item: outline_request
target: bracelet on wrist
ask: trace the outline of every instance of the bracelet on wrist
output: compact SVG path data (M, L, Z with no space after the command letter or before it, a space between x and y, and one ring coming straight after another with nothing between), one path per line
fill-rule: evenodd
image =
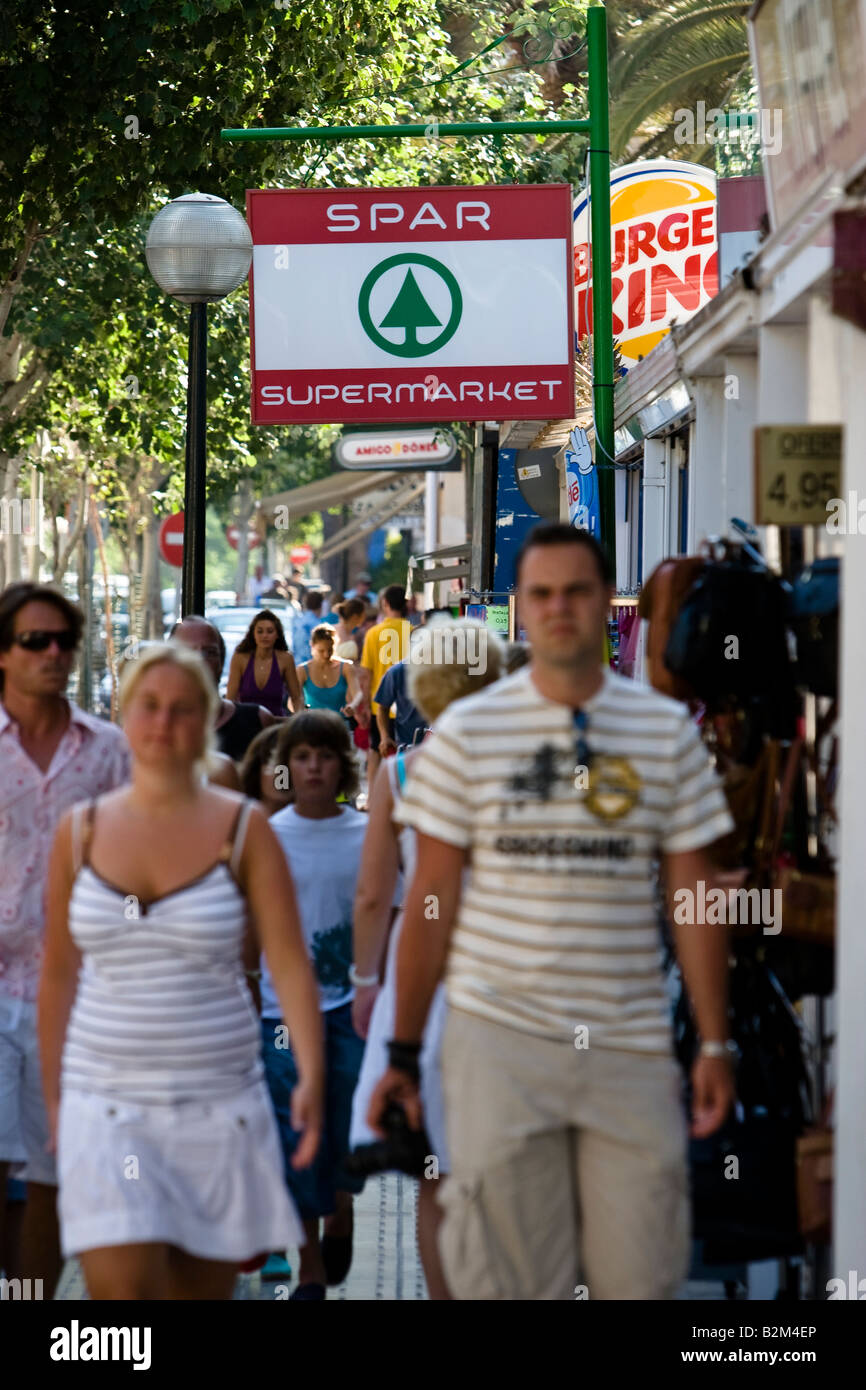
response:
M715 1059L723 1059L733 1062L738 1055L737 1043L730 1039L725 1041L717 1040L707 1040L700 1043L699 1050L699 1056Z
M389 1062L391 1067L404 1072L417 1082L420 1078L419 1060L422 1043L412 1043L392 1040L387 1043Z
M350 966L348 974L350 982L353 986L360 988L365 987L370 987L379 983L379 973L365 976L359 975L353 962Z

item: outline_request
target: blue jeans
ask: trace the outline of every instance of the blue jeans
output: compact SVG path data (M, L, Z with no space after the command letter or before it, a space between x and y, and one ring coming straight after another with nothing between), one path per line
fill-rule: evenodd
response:
M349 1152L349 1136L352 1102L365 1046L352 1027L351 1008L349 1004L322 1013L325 1048L325 1093L322 1137L316 1158L309 1168L297 1169L290 1165L301 1135L291 1125L290 1096L298 1081L297 1067L290 1047L276 1046L284 1036L281 1020L273 1018L262 1018L263 1059L266 1079L278 1125L284 1158L286 1182L302 1218L309 1219L330 1214L336 1209L336 1192L340 1190L356 1194L362 1191L365 1179L352 1177L342 1168L342 1160Z

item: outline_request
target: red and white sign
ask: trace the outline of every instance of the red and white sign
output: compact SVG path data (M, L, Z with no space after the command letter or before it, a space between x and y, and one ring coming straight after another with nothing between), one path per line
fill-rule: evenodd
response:
M454 435L449 430L429 429L398 433L394 432L356 433L345 435L335 443L335 455L340 466L348 469L381 468L431 468L448 463L456 457L457 447Z
M158 535L158 547L160 556L165 563L178 568L182 568L183 551L184 513L180 512L164 518L160 525Z
M226 537L230 546L237 551L238 545L240 533L239 528L233 523L226 526ZM252 549L263 544L263 539L255 529L248 528L247 533L247 545L248 549Z
M613 337L621 346L623 366L631 366L644 356L666 335L674 318L680 324L695 314L719 291L716 222L716 176L710 169L686 163L661 159L638 162L611 172L611 236L613 311ZM575 200L574 259L575 312L577 341L592 332L592 296L587 198L585 194Z
M312 549L310 545L306 544L300 544L291 548L290 553L290 560L293 565L297 566L301 566L309 563L312 557Z
M254 244L251 286L252 423L426 421L561 418L574 414L571 254L571 189L564 185L247 191L247 218Z

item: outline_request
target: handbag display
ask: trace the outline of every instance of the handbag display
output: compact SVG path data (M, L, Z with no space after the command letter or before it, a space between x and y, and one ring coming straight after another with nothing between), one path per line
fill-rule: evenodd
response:
M711 709L719 708L728 700L770 699L779 706L791 707L794 686L786 633L791 588L767 567L758 565L733 543L723 542L719 558L710 558L680 607L663 652L666 668Z
M704 570L706 562L703 556L683 556L663 560L653 571L641 590L638 605L638 616L649 622L646 652L648 682L660 692L683 701L694 698L695 693L688 682L675 675L665 664L664 655L672 627L685 599Z
M711 1265L791 1256L803 1250L797 1203L796 1142L810 1118L809 1086L802 1051L800 1022L764 957L763 947L741 942L730 975L729 1033L740 1049L736 1070L737 1109L721 1130L705 1139L689 1141L693 1235L703 1243L702 1261ZM674 1020L676 1051L682 1067L689 1074L698 1042L684 988L676 1003Z
M803 872L789 865L779 865L775 870L774 887L782 893L782 935L798 940L833 946L835 939L836 899L836 880L834 875Z
M781 935L794 940L833 946L835 938L836 896L836 878L823 855L812 859L801 857L800 862L811 866L803 869L795 862L787 862L779 855L786 820L793 798L797 778L805 769L803 740L797 737L790 747L782 776L775 818L770 867L771 887L782 893Z
M834 1133L826 1124L807 1130L797 1141L796 1157L797 1169L797 1197L799 1230L804 1239L814 1244L830 1244L832 1235Z

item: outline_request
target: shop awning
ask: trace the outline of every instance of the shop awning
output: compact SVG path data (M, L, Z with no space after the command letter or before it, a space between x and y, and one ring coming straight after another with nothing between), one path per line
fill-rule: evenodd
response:
M388 472L370 470L361 472L353 471L341 471L308 484L267 497L261 501L261 510L265 518L272 522L278 508L287 507L291 517L301 517L309 513L348 503L374 489L382 489L406 476L396 471Z
M407 478L403 475L402 486L392 489L378 502L366 508L345 526L327 538L315 552L316 561L321 561L345 549L355 541L377 529L397 513L406 509L423 495L425 488L424 478ZM379 479L387 478L394 479L401 475L378 473Z

